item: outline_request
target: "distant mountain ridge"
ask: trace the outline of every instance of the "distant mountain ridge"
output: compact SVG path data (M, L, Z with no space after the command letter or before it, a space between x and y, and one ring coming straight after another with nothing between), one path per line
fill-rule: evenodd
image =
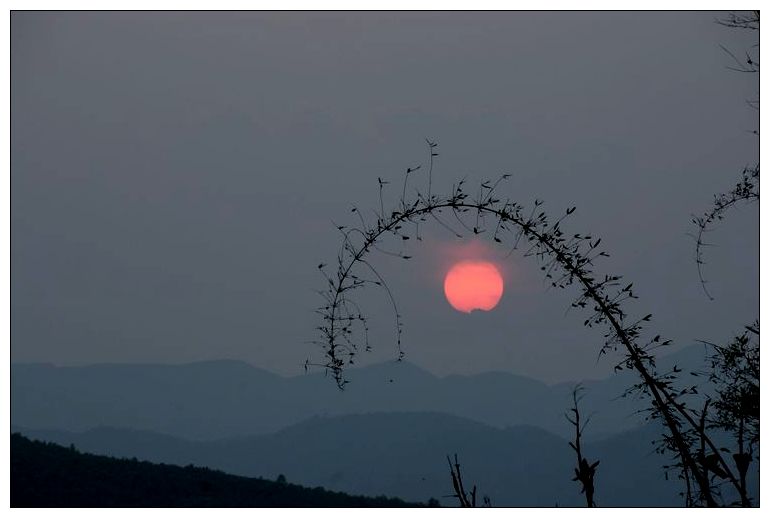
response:
M82 367L59 367L43 364L13 364L11 371L11 420L15 425L28 428L82 431L101 426L150 430L190 439L216 439L273 432L315 416L333 416L366 412L437 412L454 414L494 426L533 425L566 438L572 433L563 413L569 408L572 383L549 385L526 377L500 372L438 377L408 362L379 364L350 370L348 375L352 382L345 391L340 391L321 371L294 377L283 377L239 361L223 360L176 365L138 364L104 364ZM624 372L605 379L585 382L584 411L595 414L587 434L600 437L635 428L643 423L635 412L643 407L644 402L618 398L636 379L633 373ZM691 368L700 367L704 356L702 348L694 346L659 360L661 368L674 363Z

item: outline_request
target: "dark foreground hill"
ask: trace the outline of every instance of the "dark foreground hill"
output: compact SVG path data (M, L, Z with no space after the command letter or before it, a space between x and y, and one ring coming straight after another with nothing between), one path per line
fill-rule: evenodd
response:
M369 498L328 491L321 488L307 488L293 484L236 476L205 468L172 466L135 460L119 459L82 453L74 449L28 439L19 434L11 434L11 507L400 507L415 506L398 499L381 497Z

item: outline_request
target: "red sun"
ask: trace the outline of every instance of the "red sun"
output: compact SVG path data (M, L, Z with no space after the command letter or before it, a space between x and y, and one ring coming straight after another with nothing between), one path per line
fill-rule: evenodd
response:
M469 313L474 310L480 310L489 311L497 305L503 293L503 279L497 267L492 263L485 261L463 261L455 264L446 275L444 282L444 291L447 299L453 308L459 311Z

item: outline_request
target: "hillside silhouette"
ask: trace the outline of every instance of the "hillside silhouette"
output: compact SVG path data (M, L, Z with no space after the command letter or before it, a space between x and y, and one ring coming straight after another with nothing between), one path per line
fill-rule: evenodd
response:
M74 447L67 447L31 440L15 432L11 435L10 466L11 484L10 507L398 507L417 506L394 498L370 498L329 491L319 488L308 488L282 481L273 481L235 476L205 468L172 466L131 459L118 459L78 452Z

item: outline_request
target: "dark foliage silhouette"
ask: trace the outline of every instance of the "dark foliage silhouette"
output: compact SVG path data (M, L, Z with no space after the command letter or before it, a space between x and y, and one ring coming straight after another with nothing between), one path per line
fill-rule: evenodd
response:
M737 470L742 491L740 493L741 500L732 505L750 506L752 502L746 489L746 477L759 445L759 425L760 403L759 380L760 357L759 344L759 320L746 327L745 331L726 345L706 344L712 347L713 352L709 358L710 367L709 378L715 389L715 400L706 402L713 405L714 410L707 422L702 425L715 429L723 430L733 435L736 446L731 453ZM724 474L715 469L715 475L724 478ZM708 460L713 466L713 458L704 457L704 462Z
M229 475L218 471L190 466L182 467L138 461L134 459L120 459L81 453L74 449L28 439L18 434L11 434L11 507L396 507L415 506L399 499L382 497L376 498L359 497L317 488L310 489L282 481L272 481Z
M751 325L745 327L745 331L726 345L708 344L713 347L713 353L709 358L711 370L710 379L716 388L716 399L713 405L716 411L716 417L712 420L713 425L735 434L736 439L744 440L753 447L759 444L759 419L760 405L759 382L760 357L759 342L759 320Z

